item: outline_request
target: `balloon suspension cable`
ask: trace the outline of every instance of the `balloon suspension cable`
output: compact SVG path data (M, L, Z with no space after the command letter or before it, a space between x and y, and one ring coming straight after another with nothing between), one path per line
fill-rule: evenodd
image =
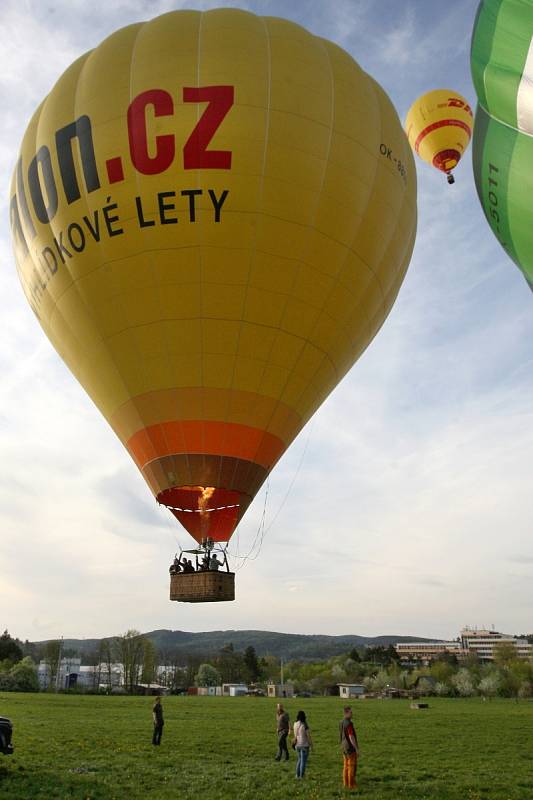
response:
M284 497L274 516L270 522L265 532L268 533L274 524L285 504L293 488L302 466L306 455L314 426L315 421L314 418L311 422L305 445L302 453L295 473Z
M171 520L168 514L166 514L167 507L163 505L158 503L158 508L161 509L167 527L167 531L172 541L173 546L177 546L182 549L177 535L177 531L176 526L172 524Z
M239 542L237 542L237 552L232 554L229 550L225 551L234 558L241 561L240 565L236 567L235 571L239 571L244 566L246 562L256 560L261 551L264 539L266 535L271 529L282 510L292 490L302 467L308 448L314 424L314 419L310 426L305 445L295 472L286 492L279 506L267 527L266 524L266 513L267 503L270 487L270 479L268 477L262 516L251 547L248 553L244 556L239 555ZM236 530L237 537L239 535L239 526Z
M265 526L267 502L270 488L270 480L268 477L265 495L262 516L251 547L247 554L243 556L227 553L236 559L239 559L241 563L236 566L235 571L236 573L245 566L246 562L256 560L260 553L265 533Z

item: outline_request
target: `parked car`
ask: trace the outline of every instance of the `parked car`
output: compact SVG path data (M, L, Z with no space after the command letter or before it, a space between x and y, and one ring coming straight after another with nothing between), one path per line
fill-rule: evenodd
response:
M4 754L8 755L13 753L13 746L11 742L12 736L12 729L13 727L11 722L8 718L0 717L0 752Z

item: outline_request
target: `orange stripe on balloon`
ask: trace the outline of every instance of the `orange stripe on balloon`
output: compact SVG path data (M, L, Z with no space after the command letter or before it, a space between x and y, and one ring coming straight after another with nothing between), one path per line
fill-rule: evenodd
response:
M159 423L145 428L135 433L127 442L127 446L133 458L141 468L151 461L166 456L180 454L203 454L233 457L251 461L264 467L270 469L287 448L284 442L272 434L259 429L236 423L225 423L213 421L201 421L183 420Z
M424 138L430 133L439 128L446 126L453 126L462 128L468 134L469 140L471 136L471 127L461 120L451 119L444 119L431 124L422 130L415 141L415 150L418 154L419 146Z

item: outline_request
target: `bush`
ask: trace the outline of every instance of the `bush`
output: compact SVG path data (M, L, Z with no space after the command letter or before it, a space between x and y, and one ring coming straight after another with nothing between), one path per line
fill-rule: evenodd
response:
M195 682L198 687L204 687L217 686L221 684L221 677L219 672L211 664L205 663L200 665L197 675L195 677Z
M529 681L524 681L521 685L518 691L518 696L523 699L528 699L533 697L533 684Z
M488 674L483 678L481 680L478 686L478 691L482 696L491 698L495 696L500 688L501 684L500 676L496 671Z
M467 668L460 668L456 675L453 676L452 681L459 695L465 697L473 696L476 692L472 676Z
M8 673L0 672L0 691L14 691L13 684L13 680L12 676Z
M30 657L26 657L14 665L9 674L13 682L13 691L30 692L39 692L39 684L36 667Z
M418 690L422 695L427 696L433 694L434 690L433 684L426 678L422 677L419 681L417 687Z

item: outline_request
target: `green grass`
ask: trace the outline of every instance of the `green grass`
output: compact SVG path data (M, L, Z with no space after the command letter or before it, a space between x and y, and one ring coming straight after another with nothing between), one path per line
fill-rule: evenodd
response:
M164 697L165 726L161 748L151 746L151 698L5 694L0 695L0 713L13 719L15 754L9 757L0 756L0 797L6 800L51 800L55 798L106 800L229 798L240 800L344 797L341 782L341 756L336 736L343 703L337 698L291 700L286 703L293 721L300 706L306 711L315 742L304 782L295 782L293 752L289 764L275 762L276 742L273 701L263 698ZM533 702L431 699L428 711L411 710L407 701L368 700L353 703L361 750L358 778L360 796L369 800L405 798L417 800L533 800Z

